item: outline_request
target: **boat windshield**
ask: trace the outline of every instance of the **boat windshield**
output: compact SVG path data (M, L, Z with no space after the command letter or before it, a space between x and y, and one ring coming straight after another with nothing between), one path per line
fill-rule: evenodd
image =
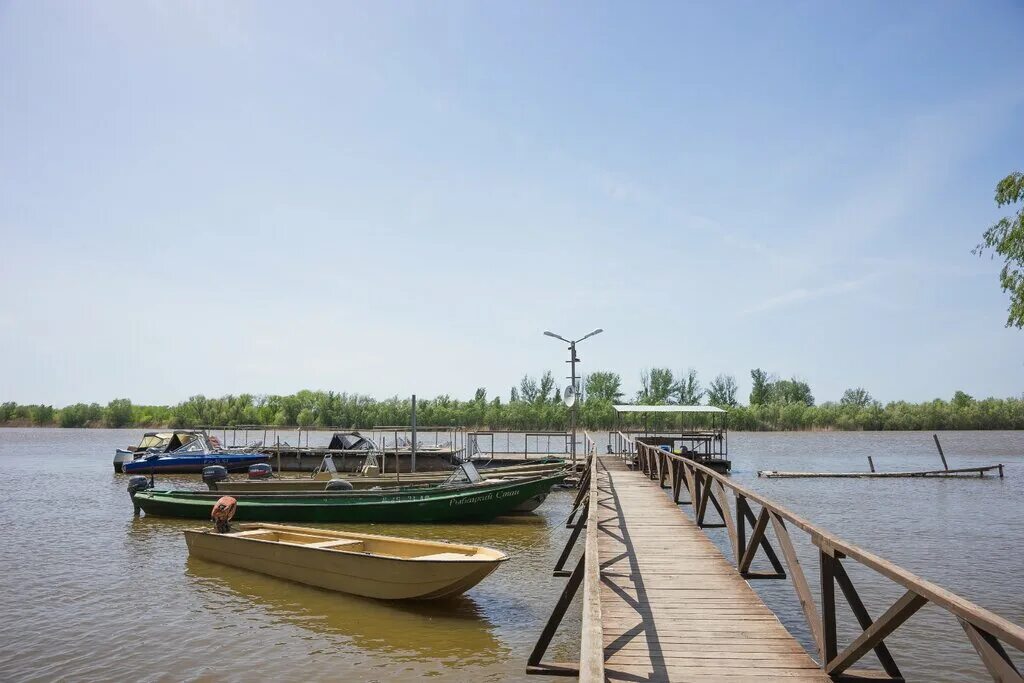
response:
M164 435L146 435L141 441L138 447L139 450L146 450L152 448L158 448L162 449L166 448L170 441L170 436Z
M478 483L483 481L483 477L479 473L474 464L467 462L459 465L445 481L443 485L471 483Z
M207 451L207 447L204 439L200 437L196 436L188 443L175 451L175 453L203 453Z

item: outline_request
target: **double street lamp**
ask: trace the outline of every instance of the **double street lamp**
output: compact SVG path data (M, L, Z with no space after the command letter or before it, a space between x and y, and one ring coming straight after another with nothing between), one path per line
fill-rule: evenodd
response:
M576 354L576 344L596 335L604 331L599 328L576 340L571 340L549 331L543 331L544 335L558 339L569 344L570 360L565 362L570 363L571 367L571 395L573 398L570 406L571 412L571 454L573 465L576 461L576 437L577 403L576 398L578 397L576 369L576 364L579 360Z

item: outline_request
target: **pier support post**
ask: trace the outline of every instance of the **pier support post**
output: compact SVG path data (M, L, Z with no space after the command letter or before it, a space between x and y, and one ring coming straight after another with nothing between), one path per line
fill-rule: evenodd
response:
M835 599L834 565L837 561L835 557L822 547L819 551L820 565L820 577L822 644L822 661L827 664L837 656L837 637Z
M542 661L549 645L577 591L583 579L586 554L584 553L579 559L543 630L528 659L526 674L573 676L579 676L579 666L548 663Z

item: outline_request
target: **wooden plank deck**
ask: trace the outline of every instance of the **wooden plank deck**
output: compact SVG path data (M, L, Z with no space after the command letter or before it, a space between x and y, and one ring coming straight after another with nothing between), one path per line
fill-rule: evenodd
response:
M598 542L601 576L601 605L606 679L624 681L750 681L778 680L831 681L696 524L676 506L657 484L638 472L629 471L618 457L600 457L598 485Z

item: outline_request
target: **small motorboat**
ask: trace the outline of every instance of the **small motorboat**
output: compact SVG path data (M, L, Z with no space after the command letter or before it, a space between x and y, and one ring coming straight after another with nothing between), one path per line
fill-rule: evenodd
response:
M505 553L485 547L394 537L269 524L237 524L238 530L220 534L213 530L185 530L185 537L191 556L326 589L372 598L388 600L423 600L449 597L463 593L476 585L509 558Z
M255 452L227 451L219 447L219 442L200 431L194 433L188 442L173 451L161 451L157 449L151 449L136 453L134 459L121 465L121 472L132 474L177 473L201 473L205 467L218 465L230 470L245 470L254 464L267 462L271 457L267 454Z
M237 518L245 521L410 523L487 521L496 517L534 509L542 503L551 489L565 480L566 472L511 479L484 480L471 463L462 463L444 484L429 486L406 486L368 490L338 490L309 492L271 491L252 493L231 493L237 500ZM224 492L153 489L145 477L137 476L130 480L128 490L137 513L143 511L148 515L198 519L208 518L211 504Z
M177 450L187 445L199 435L206 436L205 430L175 429L174 430L146 432L138 445L116 449L113 464L115 472L121 473L123 464L131 462L137 458L154 454L166 454Z

